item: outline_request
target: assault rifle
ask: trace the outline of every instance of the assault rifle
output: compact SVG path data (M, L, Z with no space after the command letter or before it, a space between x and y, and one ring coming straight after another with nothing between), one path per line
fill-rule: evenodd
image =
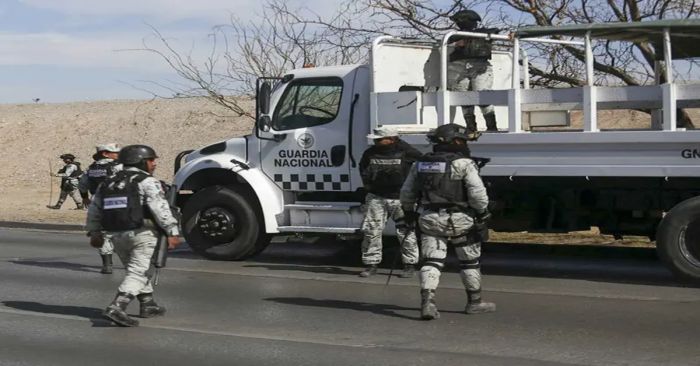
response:
M159 273L159 269L166 267L168 252L168 238L166 233L161 229L159 229L159 235L157 243L152 259L152 263L155 268L154 281L154 285L158 285ZM178 189L177 185L166 185L167 187L165 195L174 217L179 221L179 210L176 206L176 201Z

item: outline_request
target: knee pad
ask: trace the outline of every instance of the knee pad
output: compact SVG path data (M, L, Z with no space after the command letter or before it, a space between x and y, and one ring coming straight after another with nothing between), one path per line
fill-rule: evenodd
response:
M459 266L461 270L476 270L480 269L480 262L478 258L477 259L467 260L462 260L459 262Z

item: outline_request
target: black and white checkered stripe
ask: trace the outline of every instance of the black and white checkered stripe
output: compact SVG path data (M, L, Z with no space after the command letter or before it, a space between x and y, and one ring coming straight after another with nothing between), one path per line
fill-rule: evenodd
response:
M350 189L350 180L348 174L274 174L274 181L279 185L281 184L283 190L296 191L344 191Z

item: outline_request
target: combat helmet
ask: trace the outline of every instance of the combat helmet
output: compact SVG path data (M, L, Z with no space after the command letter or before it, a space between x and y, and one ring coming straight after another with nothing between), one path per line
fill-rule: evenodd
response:
M428 140L432 143L439 144L447 144L451 143L455 139L462 139L465 141L471 140L469 133L466 127L460 125L454 124L445 124L447 125L442 125L428 133L427 136Z
M476 28L478 23L482 21L481 17L474 10L465 9L457 12L449 17L460 29L467 30L472 30Z
M122 148L119 153L118 158L118 162L126 166L133 166L141 169L145 169L145 161L149 159L154 159L158 157L154 149L149 146L145 145L129 145Z
M71 160L71 161L75 160L76 157L73 154L67 153L59 156L60 159L65 160Z

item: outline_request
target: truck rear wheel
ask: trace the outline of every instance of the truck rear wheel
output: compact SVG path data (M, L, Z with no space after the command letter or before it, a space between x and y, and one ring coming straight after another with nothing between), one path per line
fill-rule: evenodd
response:
M667 213L659 225L657 233L657 251L661 259L678 277L695 282L700 282L700 197L694 197L678 204Z
M216 260L242 260L261 252L269 243L271 237L265 233L260 217L256 212L253 205L241 194L227 187L219 186L206 188L194 194L187 202L183 211L183 229L185 238L194 252L206 258Z

